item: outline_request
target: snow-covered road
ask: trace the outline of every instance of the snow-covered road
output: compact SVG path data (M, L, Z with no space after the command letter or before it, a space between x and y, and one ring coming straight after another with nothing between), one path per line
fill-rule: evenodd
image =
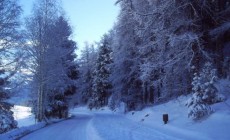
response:
M121 115L113 114L106 114L98 113L100 114L94 113L96 114L77 114L71 119L55 124L49 126L32 133L22 138L21 140L173 140L178 139L167 135L166 135L158 131L146 126L144 126L140 123L137 123L128 119Z
M92 119L93 124L99 135L101 137L105 140L177 140L179 139L162 133L157 130L150 127L144 126L141 121L138 123L133 121L126 118L122 115L114 115L110 114L110 115L101 114L97 114L93 120Z
M86 140L87 138L87 127L92 117L91 115L83 114L79 115L77 115L71 119L54 124L53 124L49 126L32 133L22 138L21 140Z

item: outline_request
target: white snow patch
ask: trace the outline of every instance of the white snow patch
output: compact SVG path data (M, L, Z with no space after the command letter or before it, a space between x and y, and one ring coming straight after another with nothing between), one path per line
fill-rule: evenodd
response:
M35 117L32 113L31 111L31 107L27 107L15 105L12 109L12 110L14 113L13 115L15 119L18 123L18 127L21 128L19 127L27 126L35 124Z

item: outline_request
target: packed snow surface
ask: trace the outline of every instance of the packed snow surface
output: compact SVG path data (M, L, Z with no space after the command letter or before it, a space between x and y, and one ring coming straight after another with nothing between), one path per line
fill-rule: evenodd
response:
M92 117L91 115L85 115L81 114L81 115L76 116L72 119L57 123L49 126L45 128L39 130L33 133L22 138L22 140L52 140L50 139L57 140L86 140L87 138L87 128L88 124Z
M212 108L216 111L212 115L199 121L195 122L187 118L187 108L185 103L189 97L183 96L163 104L147 108L141 111L122 113L118 110L112 112L106 107L102 109L89 111L86 107L79 107L71 110L73 117L64 121L47 126L31 133L21 138L21 140L51 140L49 139L58 140L217 140L230 140L230 97L224 102L212 105ZM162 114L166 113L169 115L169 122L165 125L162 120Z

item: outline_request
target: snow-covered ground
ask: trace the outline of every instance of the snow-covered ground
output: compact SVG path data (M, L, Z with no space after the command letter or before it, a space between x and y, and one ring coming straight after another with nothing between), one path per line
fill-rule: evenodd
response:
M15 105L13 109L12 110L14 113L14 117L15 119L18 123L18 127L28 126L31 125L35 124L35 119L33 118L35 118L33 114L31 112L31 108L29 107L27 107Z
M197 122L195 122L187 118L187 109L184 105L188 97L184 96L177 99L164 104L151 107L144 109L143 111L131 112L124 114L113 112L106 108L103 109L90 111L85 107L76 108L70 112L75 116L71 119L57 123L36 131L22 138L22 140L42 140L40 139L47 140L51 139L60 140L66 140L64 139L73 140L129 140L213 140L217 139L224 140L230 140L230 134L229 132L230 128L230 98L224 102L215 104L212 107L216 112L207 118ZM162 120L162 114L166 113L169 114L169 120L168 124L164 124Z
M130 112L125 116L133 121L140 122L145 125L164 133L165 134L173 136L181 139L192 140L196 139L213 140L217 139L226 140L230 140L230 132L229 134L230 126L230 99L222 103L217 103L211 107L216 111L210 116L202 120L195 122L191 120L187 117L187 107L185 107L185 104L187 97L181 97L176 100L171 101L167 103L153 107L147 108L142 111L136 112ZM162 114L166 113L169 115L169 120L168 124L164 125L162 119Z
M226 101L212 105L212 108L216 111L212 115L202 120L195 122L191 120L187 117L187 112L188 108L184 104L190 96L183 96L160 105L156 105L145 109L141 111L135 111L124 114L119 111L113 112L106 107L102 109L89 111L86 107L79 107L71 110L71 115L75 116L70 119L44 127L46 124L38 124L30 126L26 126L29 125L34 124L34 120L29 108L21 107L17 106L14 108L15 116L19 123L20 128L16 131L10 132L0 136L0 140L14 139L13 135L26 132L31 133L24 137L18 136L23 140L48 140L52 139L59 140L128 140L217 140L230 140L230 89L230 85L224 82L220 85L229 86L229 88L220 88L218 89L228 97ZM169 115L169 120L168 124L164 124L162 120L162 114L166 113ZM38 131L31 132L35 130Z
M230 134L229 132L230 128L230 97L225 102L219 103L212 105L212 108L216 111L210 116L202 120L195 122L191 120L187 117L187 111L188 109L185 105L185 103L189 97L187 96L182 96L178 98L167 103L147 108L141 111L131 112L124 114L109 111L107 108L97 111L90 111L85 108L77 108L73 111L76 113L85 112L93 114L93 117L90 122L90 126L93 127L94 132L93 134L100 138L104 140L120 140L124 139L131 140L176 140L178 139L183 140L214 140L218 139L223 140L230 140ZM162 119L162 115L166 113L169 115L169 120L168 124L164 124Z

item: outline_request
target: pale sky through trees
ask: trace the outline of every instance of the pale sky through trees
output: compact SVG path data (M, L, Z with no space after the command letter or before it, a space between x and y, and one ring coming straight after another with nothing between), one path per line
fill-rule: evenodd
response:
M112 28L119 12L119 7L118 5L114 5L115 1L116 0L62 0L63 5L61 6L63 7L66 14L69 19L74 31L74 39L78 44L79 49L80 49L84 46L84 42L94 43L95 41L99 41L100 39L103 35L105 33ZM33 1L35 0L20 0L20 4L22 5L23 11L23 16L27 16L31 13L31 9L33 6Z

